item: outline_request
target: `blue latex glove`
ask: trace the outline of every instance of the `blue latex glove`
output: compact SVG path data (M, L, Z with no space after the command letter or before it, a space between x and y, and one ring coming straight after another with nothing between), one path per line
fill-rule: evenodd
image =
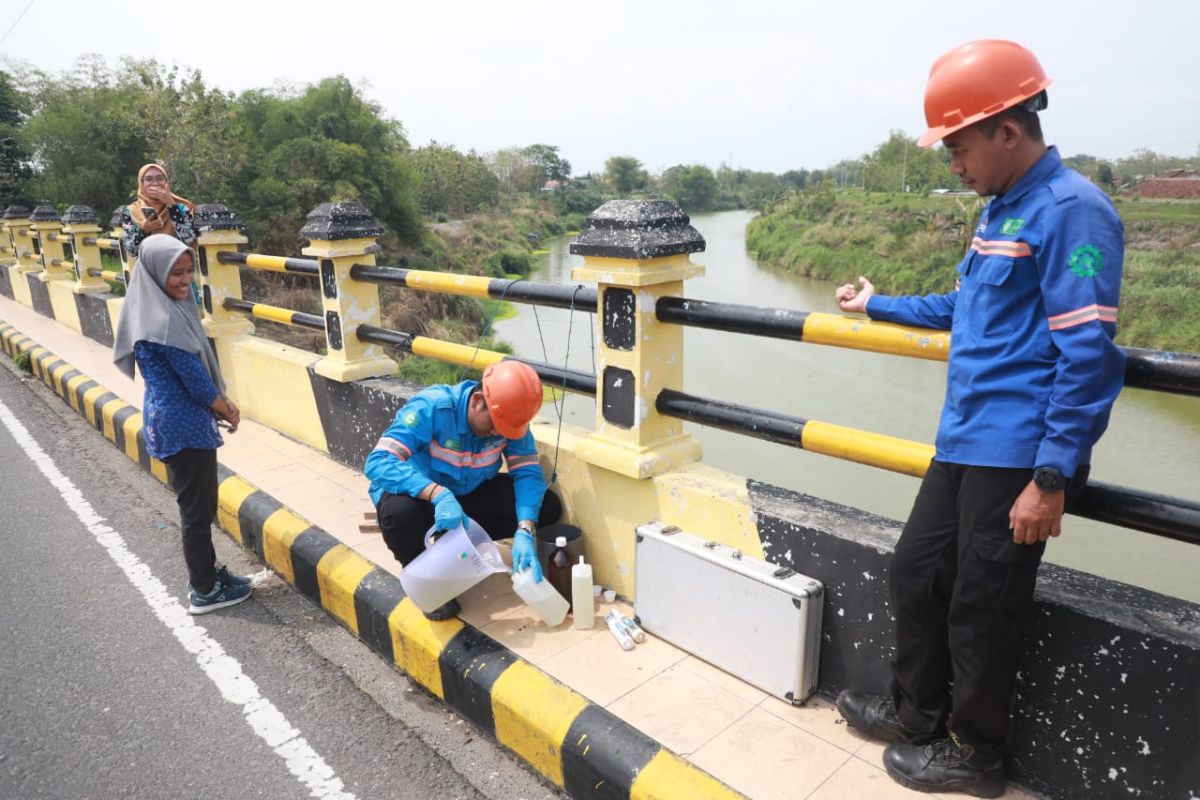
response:
M466 515L452 492L444 488L440 493L435 496L432 501L435 509L435 528L439 530L453 530L466 524Z
M513 566L515 571L520 571L526 568L531 568L535 583L542 582L543 574L537 554L533 537L528 531L519 528L514 535L512 549Z

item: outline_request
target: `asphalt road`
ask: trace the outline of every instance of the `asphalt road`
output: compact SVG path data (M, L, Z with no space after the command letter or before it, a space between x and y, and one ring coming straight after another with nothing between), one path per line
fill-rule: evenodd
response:
M552 798L560 796L520 763L440 705L333 622L311 602L274 578L241 606L194 618L183 613L186 586L174 496L113 447L41 384L12 372L8 357L0 356L0 598L0 798L11 800L290 798ZM219 558L235 571L254 572L262 567L220 532L215 537ZM40 469L29 448L44 450ZM22 425L37 445L22 439Z

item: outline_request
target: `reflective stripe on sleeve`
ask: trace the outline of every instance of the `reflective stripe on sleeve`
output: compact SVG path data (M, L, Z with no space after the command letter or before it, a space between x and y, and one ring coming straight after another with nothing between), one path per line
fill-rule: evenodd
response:
M378 441L374 449L388 452L392 454L402 461L406 460L412 455L411 450L398 440L384 436Z
M1118 308L1094 304L1048 318L1049 330L1060 330L1096 320L1103 322L1116 323Z

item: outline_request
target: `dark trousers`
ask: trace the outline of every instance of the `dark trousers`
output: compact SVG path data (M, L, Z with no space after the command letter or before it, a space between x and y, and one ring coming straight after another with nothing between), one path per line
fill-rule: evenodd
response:
M938 738L945 728L984 753L999 754L1005 745L1017 669L1032 616L1034 587L1045 544L1020 545L1013 542L1007 514L1031 479L1033 470L966 466L932 461L896 547L890 571L891 598L896 619L896 653L893 663L893 694L900 719L907 729L929 739ZM1088 468L1082 466L1067 487L1066 502L1068 509L1086 484Z
M434 523L434 509L432 503L405 495L384 493L377 507L378 520L383 537L389 548L401 564L407 564L424 550L424 536ZM510 538L516 530L515 496L512 477L506 473L502 473L487 481L472 493L456 497L467 516L476 521L494 540ZM544 496L537 524L541 527L558 521L562 513L562 504L557 496L547 490Z
M185 449L163 459L167 467L170 484L176 495L179 508L183 551L191 587L201 594L210 591L215 581L216 557L212 541L212 523L216 515L218 499L217 462L215 449Z

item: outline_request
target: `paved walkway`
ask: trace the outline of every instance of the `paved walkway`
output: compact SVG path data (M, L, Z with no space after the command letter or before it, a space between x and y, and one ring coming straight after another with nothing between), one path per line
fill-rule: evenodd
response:
M882 746L850 732L830 702L815 697L799 709L766 694L653 636L630 652L621 650L601 620L610 605L598 603L596 628L576 631L569 620L552 630L539 623L512 592L507 576L495 575L464 595L461 618L551 675L754 800L846 800L938 797L906 790L888 778L881 766ZM219 452L220 462L389 572L399 574L399 567L378 535L358 532L365 512L372 511L364 476L321 453L247 419ZM0 295L0 318L140 409L143 389L114 368L109 348ZM1015 800L1032 796L1012 788L1003 797ZM614 605L631 615L629 605L619 602Z

